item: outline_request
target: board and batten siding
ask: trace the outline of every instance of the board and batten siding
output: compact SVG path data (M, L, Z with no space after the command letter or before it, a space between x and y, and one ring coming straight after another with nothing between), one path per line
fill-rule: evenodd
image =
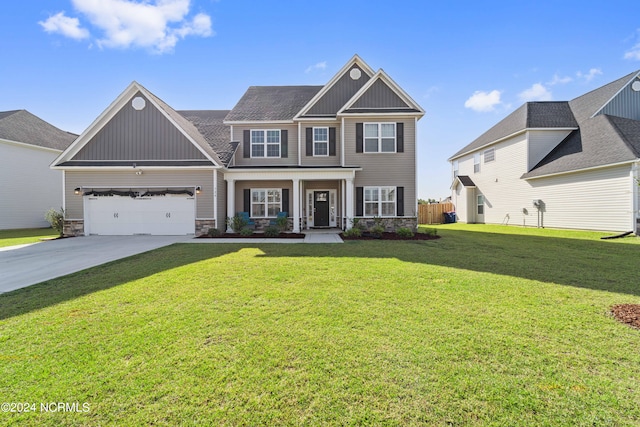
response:
M416 191L416 166L415 162L416 150L416 141L415 122L414 118L396 118L382 117L384 118L358 119L345 119L344 139L345 151L345 165L362 167L362 171L356 172L355 187L376 186L387 186L404 187L404 216L417 216ZM396 123L399 122L404 123L404 153L356 153L356 123Z
M353 65L349 70L342 75L335 83L310 109L306 115L309 116L335 116L339 109L343 107L353 96L359 90L371 79L358 65ZM355 80L350 77L350 71L357 68L361 73L360 79Z
M136 175L133 169L124 171L74 171L66 170L65 175L65 181L66 219L83 219L83 196L74 194L74 189L79 187L87 190L93 188L131 188L140 189L151 188L160 189L164 187L183 187L187 188L200 186L202 191L196 196L196 218L201 219L213 219L213 176L214 170L160 170L144 169L142 175Z
M571 131L565 130L535 130L528 132L529 145L528 162L528 171L534 167L560 143L571 133Z
M531 187L531 199L541 199L544 203L544 227L595 230L628 231L634 230L632 224L635 217L632 207L633 202L631 170L629 165L611 167L529 180Z
M298 130L297 125L256 124L254 125L234 125L233 130L234 138L240 143L234 157L234 166L285 166L298 165ZM245 130L253 130L258 130L279 129L288 131L287 144L288 150L288 154L286 158L280 157L244 158L244 148L243 139Z
M0 142L0 229L11 229L49 227L49 223L44 218L45 212L52 208L59 210L62 206L62 172L57 170L51 170L48 165L61 153L58 151L48 150L33 146Z
M339 122L303 122L301 126L301 164L304 166L334 166L339 167L341 159L340 153L341 147L341 127ZM306 128L321 127L335 128L336 132L336 156L307 156L306 143Z
M129 101L71 160L140 160L199 160L207 158L150 102L139 91L136 96L144 98L147 105L141 110L135 110Z
M631 85L628 85L608 103L604 107L598 114L604 114L626 118L634 120L640 120L640 93L631 89ZM638 79L634 79L634 81L638 81Z

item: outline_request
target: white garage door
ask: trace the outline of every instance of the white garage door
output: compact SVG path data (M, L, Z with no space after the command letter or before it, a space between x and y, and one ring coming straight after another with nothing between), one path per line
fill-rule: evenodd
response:
M195 228L195 198L187 195L172 195L168 194L163 196L139 197L134 198L126 196L84 196L85 228L85 234L110 235L127 235L140 234L163 235L179 235L194 234Z

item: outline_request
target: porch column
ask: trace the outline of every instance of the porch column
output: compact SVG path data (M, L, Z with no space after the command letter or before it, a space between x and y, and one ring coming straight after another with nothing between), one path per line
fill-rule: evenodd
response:
M227 217L230 218L234 217L235 213L235 179L227 179ZM232 233L233 231L229 223L227 226L226 233Z
M300 180L296 178L292 180L293 182L293 186L292 190L293 196L293 233L300 233Z
M352 228L352 220L354 217L354 178L349 178L345 180L346 182L346 210L345 208L346 216L346 230Z

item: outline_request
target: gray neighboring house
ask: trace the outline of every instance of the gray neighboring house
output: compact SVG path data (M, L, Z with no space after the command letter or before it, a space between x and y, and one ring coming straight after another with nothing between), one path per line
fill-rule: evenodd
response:
M134 81L53 164L52 168L64 171L64 196L66 212L66 233L71 234L204 234L211 228L229 231L225 219L245 211L258 229L264 229L283 211L289 219L289 228L295 232L305 229L322 227L351 228L354 217L370 221L379 216L388 228L417 225L416 170L417 122L425 113L383 70L374 71L357 54L324 86L251 86L231 111L177 111Z
M50 226L44 218L45 212L51 208L59 209L63 206L62 193L62 172L50 169L49 166L56 157L73 142L77 135L65 132L57 128L25 110L0 112L0 184L0 229L36 228Z
M526 103L451 157L453 176L452 197L459 220L463 222L505 224L596 230L631 231L638 233L639 209L638 167L640 163L640 71L636 71L567 102L532 102Z

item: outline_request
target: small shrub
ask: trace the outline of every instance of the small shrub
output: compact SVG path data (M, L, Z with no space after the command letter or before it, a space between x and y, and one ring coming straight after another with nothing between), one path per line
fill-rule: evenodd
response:
M241 232L248 224L246 220L246 219L237 214L233 217L228 217L227 219L227 223L230 227L235 233L241 233Z
M264 235L267 237L277 237L280 233L280 228L277 226L268 226L264 231Z
M350 221L352 225L352 229L358 229L362 231L365 227L360 218L351 218Z
M239 234L244 237L248 237L253 235L253 230L252 230L249 228L245 227L240 230Z
M360 237L362 234L362 230L359 228L354 226L353 228L347 230L343 233L345 237Z
M410 238L414 237L414 233L410 228L402 227L397 229L396 233L399 237L406 238Z
M373 226L369 231L372 235L378 238L382 237L383 233L384 233L385 229L382 225L378 224L377 224Z
M277 227L279 231L285 231L287 228L288 222L288 218L286 217L279 217L275 220L276 224L276 228Z
M50 224L53 229L57 231L60 237L62 237L64 232L64 209L61 208L60 211L56 211L53 207L45 213L45 218Z
M220 235L221 233L221 231L219 229L215 228L210 228L207 234L211 237L216 237Z
M437 234L437 229L433 228L426 228L422 229L424 233L430 236L436 236Z

